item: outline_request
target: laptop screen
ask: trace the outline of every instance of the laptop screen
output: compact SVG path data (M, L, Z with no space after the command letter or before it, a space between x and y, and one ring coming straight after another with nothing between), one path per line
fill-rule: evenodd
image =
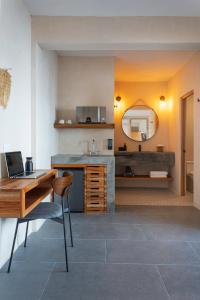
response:
M6 160L8 171L9 178L10 177L12 177L22 173L24 173L24 168L23 164L22 155L20 151L16 151L18 152L9 152L5 153Z

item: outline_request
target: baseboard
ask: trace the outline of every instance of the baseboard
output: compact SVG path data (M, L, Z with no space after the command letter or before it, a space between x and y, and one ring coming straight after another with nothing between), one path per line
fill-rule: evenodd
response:
M199 210L200 210L200 203L195 203L194 201L193 206Z

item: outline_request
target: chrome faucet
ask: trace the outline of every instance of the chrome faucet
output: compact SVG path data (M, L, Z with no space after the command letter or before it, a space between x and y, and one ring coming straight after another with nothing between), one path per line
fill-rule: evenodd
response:
M95 139L93 137L92 141L88 142L88 149L89 155L96 155L97 154L97 150L96 143Z

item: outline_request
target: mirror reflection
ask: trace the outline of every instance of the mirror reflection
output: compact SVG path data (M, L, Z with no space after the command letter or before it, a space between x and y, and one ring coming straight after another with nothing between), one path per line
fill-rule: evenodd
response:
M153 109L147 106L143 105L137 105L139 106L134 106L128 109L124 114L122 120L122 128L125 134L130 138L135 141L141 142L149 139L154 136L157 130L158 126L158 117L157 115Z

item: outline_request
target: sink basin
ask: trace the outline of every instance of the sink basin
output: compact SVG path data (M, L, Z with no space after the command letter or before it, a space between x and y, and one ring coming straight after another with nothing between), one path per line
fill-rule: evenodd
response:
M81 156L76 155L78 156L70 156L70 160L73 161L77 161L81 159L81 157L84 157L80 155Z
M72 162L76 162L82 159L86 158L86 159L90 157L98 157L103 156L99 153L100 154L91 154L87 153L89 154L83 154L70 156L70 161Z

